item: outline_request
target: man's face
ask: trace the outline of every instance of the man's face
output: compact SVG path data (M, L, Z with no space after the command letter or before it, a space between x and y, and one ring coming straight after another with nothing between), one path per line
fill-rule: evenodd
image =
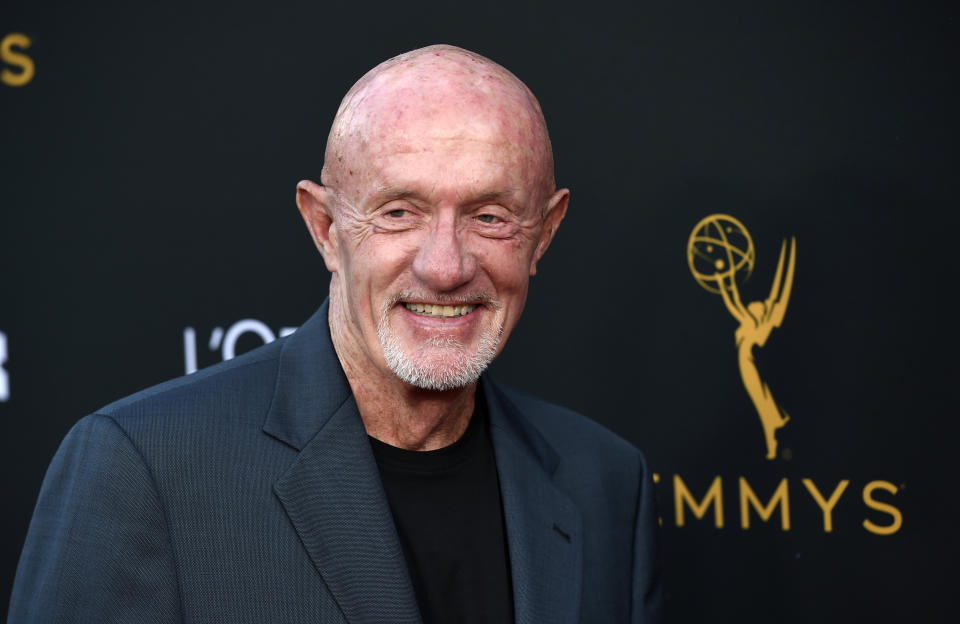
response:
M440 391L472 383L494 358L521 315L527 292L528 280L563 211L544 228L544 214L561 200L565 209L566 194L550 196L541 183L529 145L517 141L518 133L510 120L440 108L425 110L394 108L377 119L368 135L371 139L346 151L346 181L330 191L335 205L330 235L335 244L335 274L332 289L331 325L340 336L338 350L351 366L371 366L417 387Z

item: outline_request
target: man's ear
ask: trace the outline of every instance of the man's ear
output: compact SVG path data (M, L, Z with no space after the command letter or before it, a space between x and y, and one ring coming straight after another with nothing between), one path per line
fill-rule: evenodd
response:
M332 273L338 270L339 258L333 217L331 192L325 187L308 180L303 180L297 184L296 202L300 212L315 244L323 258L327 269Z
M569 201L570 193L568 189L560 189L551 196L546 208L539 240L530 265L530 276L536 275L536 266L546 251L566 213Z

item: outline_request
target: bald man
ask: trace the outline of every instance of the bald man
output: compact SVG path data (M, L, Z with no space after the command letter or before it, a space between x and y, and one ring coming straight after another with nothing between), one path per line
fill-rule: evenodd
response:
M345 96L330 130L320 182L301 181L296 203L331 276L328 301L296 333L244 356L123 399L80 421L68 435L48 471L19 566L9 621L215 622L654 622L660 619L652 484L643 457L633 446L581 416L493 382L482 373L503 348L523 310L528 284L566 213L570 193L555 187L552 152L542 112L531 91L506 69L474 53L448 46L431 46L390 59L363 76Z

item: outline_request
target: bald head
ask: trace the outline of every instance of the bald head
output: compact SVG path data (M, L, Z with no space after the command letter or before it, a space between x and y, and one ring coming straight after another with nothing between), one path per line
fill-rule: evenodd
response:
M355 165L372 156L385 140L402 141L419 136L443 135L453 138L497 135L504 143L503 158L523 173L527 182L546 198L555 189L552 151L542 111L532 92L508 70L486 58L463 49L446 45L435 45L406 53L385 61L368 72L347 93L338 110L328 138L321 180L325 186L345 191L362 180L356 177L362 168Z

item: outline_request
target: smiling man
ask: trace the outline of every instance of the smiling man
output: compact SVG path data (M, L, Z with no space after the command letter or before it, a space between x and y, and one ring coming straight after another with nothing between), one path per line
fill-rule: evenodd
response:
M569 191L555 190L551 149L540 107L528 89L508 71L480 57L455 48L434 46L388 60L363 77L344 98L329 135L321 185L305 181L298 186L298 205L332 276L329 313L332 340L371 436L398 447L427 451L449 445L462 435L472 414L476 380L501 349L523 310L529 280L566 212Z
M320 184L304 180L297 187L297 204L331 275L329 299L295 334L239 358L121 400L80 421L61 446L45 481L19 567L9 621L440 622L656 622L660 609L652 484L642 456L633 446L577 414L496 384L482 373L503 348L524 308L528 284L566 213L570 192L555 189L550 141L539 105L530 90L506 69L474 53L448 46L432 46L396 57L371 70L349 91L338 110L328 139Z

